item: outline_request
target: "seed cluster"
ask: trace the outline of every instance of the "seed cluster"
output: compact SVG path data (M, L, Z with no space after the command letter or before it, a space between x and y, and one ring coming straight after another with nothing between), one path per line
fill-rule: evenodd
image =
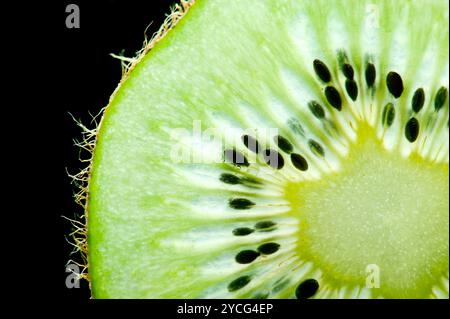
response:
M381 113L381 125L386 131L402 118L395 105L407 90L400 74L394 71L388 72L383 80L383 75L378 76L374 61L368 60L363 67L363 82L359 88L355 69L347 58L345 53L340 52L338 71L342 73L345 86L345 92L339 91L339 87L330 69L323 61L316 59L312 62L314 72L323 90L323 99L311 99L306 105L311 117L324 126L332 123L333 116L344 109L348 100L346 96L352 101L357 101L361 91L364 87L371 96L384 85L388 94L388 100L382 105L378 106ZM264 182L240 173L241 169L251 168L255 165L265 165L277 172L289 167L293 168L300 174L310 169L309 156L314 156L319 160L325 158L327 152L323 144L314 138L308 138L302 124L297 118L290 118L287 122L288 127L305 142L311 154L302 154L296 149L296 145L285 136L279 135L274 136L275 147L267 147L266 141L258 141L254 136L247 134L241 136L242 143L245 147L240 150L236 148L225 149L223 154L224 162L234 166L233 172L225 172L219 175L219 179L222 183L230 185L241 185L250 188L265 188ZM408 103L410 108L408 117L402 127L404 138L410 143L416 142L421 133L420 121L424 121L421 113L427 102L427 97L424 88L418 87L411 91L412 97ZM234 261L241 265L257 264L265 258L280 251L281 245L272 237L252 247L248 247L237 252L234 256ZM232 229L231 234L235 239L276 230L280 226L272 220L261 220L250 225L246 225ZM298 282L294 294L297 299L305 299L313 297L319 289L319 283L314 277ZM241 195L228 199L228 206L232 209L244 213L262 205ZM228 292L235 292L246 286L255 278L256 274L246 274L233 279L228 285ZM434 95L432 101L436 115L443 108L448 98L448 88L441 86ZM254 163L250 163L244 154L245 149L257 156L261 161ZM279 280L272 288L272 292L282 289L289 281ZM254 294L253 298L263 299L269 297L271 292L263 291Z
M268 148L269 149L263 149L258 141L253 137L249 135L243 135L242 140L247 149L257 154L262 154L262 157L267 165L278 170L282 169L285 165L285 160L282 154L276 150ZM300 171L306 171L308 168L308 164L306 158L300 154L294 152L294 147L288 139L280 135L276 135L274 140L280 150L289 155L292 165ZM233 148L224 150L224 158L225 162L241 167L242 166L246 167L250 165L247 158L239 151ZM220 180L225 183L233 185L238 184L242 184L243 182L240 178L232 174L224 173L220 175ZM312 152L318 156L323 157L325 153L322 146L317 142L309 139L308 144ZM230 205L234 208L239 201L234 200L230 201ZM316 111L320 114L319 107L321 106L316 106ZM239 204L237 209L242 209Z
M272 221L268 220L258 221L253 227L255 228L246 227L242 227L236 228L232 230L232 234L235 236L246 236L251 234L255 232L255 231L264 232L268 232L272 231L276 229L276 223Z
M316 58L313 62L313 68L318 78L327 85L324 89L325 98L332 107L338 111L342 111L343 103L339 91L331 84L332 80L332 76L327 64ZM345 90L352 101L356 101L358 97L358 86L354 78L355 71L351 64L346 61L345 53L340 52L340 69L345 78ZM395 99L399 99L402 95L405 89L403 80L400 74L394 71L387 72L385 81L388 92ZM411 117L406 123L404 127L404 136L410 143L414 143L418 138L420 134L420 121L415 117ZM393 103L389 102L383 107L381 120L383 127L388 128L393 125L396 115L396 111ZM414 92L411 102L411 108L413 112L417 114L421 111L425 104L425 92L423 88L417 88ZM375 90L375 85L377 74L375 66L372 62L366 63L364 72L367 88L371 90ZM435 112L438 112L444 105L448 96L448 89L441 86L435 94L434 103ZM325 112L322 106L316 101L312 101L308 103L308 107L311 112L316 118L321 119L325 118ZM309 146L314 149L314 153L323 157L319 147L315 144Z

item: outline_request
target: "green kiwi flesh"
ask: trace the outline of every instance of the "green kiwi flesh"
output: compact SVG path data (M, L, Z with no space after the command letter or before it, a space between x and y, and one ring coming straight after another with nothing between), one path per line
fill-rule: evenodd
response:
M89 279L94 298L449 298L449 255L448 38L448 1L248 0L244 1L204 0L194 4L185 15L127 74L106 109L97 133L88 187L87 230Z

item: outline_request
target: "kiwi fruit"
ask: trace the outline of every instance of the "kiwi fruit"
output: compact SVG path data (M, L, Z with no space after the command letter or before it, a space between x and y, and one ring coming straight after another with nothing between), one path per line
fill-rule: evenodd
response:
M448 94L449 58L448 1L247 0L243 1L210 0L180 1L158 33L128 65L121 82L84 147L91 147L93 156L86 171L84 192L86 217L82 250L87 255L88 276L93 298L449 298L449 101Z

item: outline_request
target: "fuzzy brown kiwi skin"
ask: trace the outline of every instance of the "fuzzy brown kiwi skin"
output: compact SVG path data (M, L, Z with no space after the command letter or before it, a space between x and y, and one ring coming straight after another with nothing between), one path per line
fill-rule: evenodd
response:
M94 128L91 129L79 121L74 119L81 132L81 141L75 141L74 145L81 150L89 152L88 158L79 160L84 167L76 174L68 174L76 188L74 196L74 200L77 205L81 206L82 212L78 214L73 218L62 216L70 222L74 230L72 233L68 234L69 242L74 248L73 258L68 260L66 264L76 264L80 269L79 279L84 279L88 281L90 290L92 293L92 279L89 275L88 233L89 207L88 209L89 195L89 185L96 145L99 137L99 133L104 119L107 115L108 109L116 94L136 66L157 43L166 36L189 11L191 7L195 4L196 0L179 0L179 3L173 5L170 12L156 33L154 33L150 40L145 37L143 47L136 54L135 58L129 58L110 54L121 61L122 71L122 76L117 87L110 96L108 105L102 108L97 115L93 117Z

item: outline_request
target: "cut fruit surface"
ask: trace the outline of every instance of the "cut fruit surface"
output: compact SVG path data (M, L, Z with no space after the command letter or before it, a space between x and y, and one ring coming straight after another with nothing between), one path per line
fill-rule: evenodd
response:
M310 260L322 270L327 282L336 286L344 284L365 286L368 275L368 270L376 264L380 282L377 292L385 297L409 297L420 296L421 290L426 290L427 283L443 274L434 270L448 268L448 248L449 174L447 165L433 165L419 158L405 159L383 149L374 136L367 136L367 132L371 132L370 128L362 126L357 130L358 138L339 171L316 181L289 185L286 192L289 197L292 216L300 220L298 235L297 255L306 260Z
M196 3L176 26L132 68L113 96L99 127L89 183L88 220L89 275L93 298L449 298L449 261L448 34L448 1L354 1L334 1L204 0Z

